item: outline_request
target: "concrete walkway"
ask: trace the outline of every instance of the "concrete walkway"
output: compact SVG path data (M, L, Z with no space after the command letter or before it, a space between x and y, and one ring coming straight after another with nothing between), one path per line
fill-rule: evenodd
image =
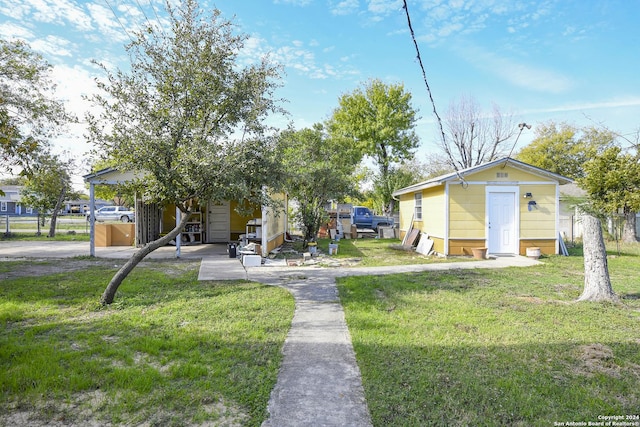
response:
M269 419L263 423L263 427L326 426L372 426L371 420L365 398L360 374L335 282L336 277L359 275L377 275L455 269L522 267L535 265L540 263L524 257L514 256L474 262L463 262L366 268L341 268L333 269L309 267L259 267L247 268L247 278L252 281L284 287L292 293L297 304L290 331L285 341L283 352L284 357L275 387L272 392L268 407Z

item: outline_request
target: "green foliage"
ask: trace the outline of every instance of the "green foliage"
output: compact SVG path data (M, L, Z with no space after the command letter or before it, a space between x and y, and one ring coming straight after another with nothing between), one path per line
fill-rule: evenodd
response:
M145 200L163 203L175 203L182 211L188 211L192 199L219 201L234 199L263 203L270 202L261 187L277 182L278 172L272 142L266 135L268 129L263 122L269 113L280 111L272 97L277 85L273 82L279 78L279 69L264 59L258 64L243 66L237 61L246 36L236 34L232 23L223 19L216 8L206 18L194 0L184 0L176 10L168 5L170 22L165 28L150 27L138 33L127 47L131 60L130 71L110 72L102 65L108 79L99 83L106 95L91 98L104 111L100 117L89 116L90 140L116 168L140 173L143 177L134 184Z
M37 209L38 213L44 220L45 216L50 215L52 219L49 232L47 237L54 237L56 230L56 219L62 207L65 200L76 198L77 194L72 190L71 171L73 165L73 161L63 161L60 156L44 153L37 156L35 161L31 166L21 196L21 202L27 206Z
M360 158L348 140L328 136L321 125L316 124L313 129L287 130L280 135L278 142L278 150L280 154L283 168L282 184L284 189L297 203L296 218L302 226L305 241L313 241L316 237L321 224L327 221L327 215L324 209L325 204L332 200L342 200L347 196L353 193L354 187L352 174Z
M414 129L417 118L417 110L411 106L411 94L406 92L402 84L386 84L377 79L369 81L366 85L340 97L339 106L334 111L328 125L332 135L351 139L363 156L367 156L374 160L378 168L377 181L385 183L382 187L389 187L390 173L394 164L413 158L414 151L418 146L419 141ZM393 200L389 194L384 194L384 201L385 211L389 205L393 208Z
M527 146L521 149L516 156L517 159L527 163L573 179L585 177L584 164L614 142L614 134L607 130L601 130L594 128L587 128L580 130L566 123L557 124L553 121L536 128L536 138Z
M609 214L621 211L630 211L635 212L640 211L640 160L637 156L622 153L621 148L614 146L605 150L602 154L591 159L584 164L585 176L579 180L579 185L586 190L591 204L598 212Z
M54 87L49 75L51 67L41 56L33 52L27 44L21 41L8 41L0 38L0 156L2 160L2 167L8 169L14 166L28 169L34 157L48 145L48 140L62 130L63 125L74 119L66 113L62 103L53 99Z

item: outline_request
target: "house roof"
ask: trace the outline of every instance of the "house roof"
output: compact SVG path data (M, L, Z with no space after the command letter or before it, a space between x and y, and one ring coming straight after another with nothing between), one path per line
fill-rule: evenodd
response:
M8 185L6 186L0 186L0 190L5 194L0 193L0 200L10 202L19 202L21 198L20 189L21 191L22 186L12 185Z
M587 193L575 183L572 183L561 185L559 189L561 198L574 197L580 198L582 197L586 197Z
M512 167L556 181L560 184L568 184L574 182L570 179L563 176L514 159L509 157L505 157L499 159L465 169L460 171L442 175L395 191L393 197L442 185L447 182L463 180L468 176L497 166L509 164Z
M112 167L109 167L93 173L88 174L83 176L84 181L95 184L103 184L114 185L126 183L134 180L138 175L134 172L128 171L122 172Z

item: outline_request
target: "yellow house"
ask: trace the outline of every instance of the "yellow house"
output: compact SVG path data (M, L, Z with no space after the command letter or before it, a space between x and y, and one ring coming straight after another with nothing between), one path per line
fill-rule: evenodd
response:
M434 178L396 191L393 195L399 200L401 236L411 228L418 229L434 241L434 251L444 255L472 255L472 248L486 248L489 254L525 254L528 247L539 247L542 254L557 254L559 250L559 185L572 182L570 179L510 158L503 158L491 162Z
M270 196L280 204L281 208L276 210L266 206L255 206L251 214L244 216L236 212L237 201L226 201L221 203L201 202L199 207L192 213L188 223L180 236L180 242L185 244L204 243L227 243L240 240L260 244L261 255L265 256L271 251L284 243L287 224L287 207L288 199L285 194L277 193ZM174 205L162 206L146 203L141 200L136 200L135 213L135 245L141 246L158 238L175 227L177 212ZM95 208L95 185L116 185L125 183L136 178L135 174L127 171L121 172L114 168L109 168L83 176L85 180L90 186L90 212ZM95 256L95 224L91 224L91 232L90 247L91 255Z

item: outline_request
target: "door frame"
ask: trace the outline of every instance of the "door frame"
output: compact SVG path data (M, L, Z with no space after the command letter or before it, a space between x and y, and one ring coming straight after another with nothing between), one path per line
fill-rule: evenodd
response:
M231 209L229 201L226 201L221 204L217 205L211 202L207 202L206 228L207 233L206 236L206 243L222 243L230 241L231 227ZM226 239L222 240L216 239L217 240L212 239L213 235L211 228L211 223L213 216L211 212L212 206L223 206L227 208L226 216L226 230L227 234Z
M496 193L510 193L514 195L514 234L513 255L519 255L520 231L520 215L519 204L520 190L519 186L485 186L485 204L486 208L485 217L485 227L486 245L489 249L489 253L496 253L491 251L490 232L489 226L490 222L490 211L491 213L490 200L491 194Z

